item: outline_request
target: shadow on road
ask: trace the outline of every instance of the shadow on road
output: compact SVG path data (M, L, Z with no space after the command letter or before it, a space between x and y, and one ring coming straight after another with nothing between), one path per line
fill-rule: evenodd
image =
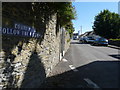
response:
M112 55L108 55L115 58L116 58L120 60L120 54L116 54Z
M79 42L72 42L69 44L87 44L89 43L84 43L77 41Z
M79 42L72 42L69 44L79 44Z
M76 72L72 70L68 71L58 75L50 77L46 79L46 83L44 83L42 84L42 88L88 88L88 86L86 82L85 83L84 79L87 78L91 80L95 83L101 88L120 88L120 75L119 77L120 71L120 62L118 61L97 61L90 63L86 65L76 68L78 71Z

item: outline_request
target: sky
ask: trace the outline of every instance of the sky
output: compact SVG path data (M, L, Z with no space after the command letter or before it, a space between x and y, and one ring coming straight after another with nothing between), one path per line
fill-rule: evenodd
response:
M80 35L82 31L82 35L84 32L91 31L92 31L93 21L94 23L94 17L99 13L105 9L107 9L112 12L118 13L118 2L72 2L72 4L75 8L77 14L77 18L74 20L72 20L73 24L73 25L75 29L74 33L78 33L79 30L81 32L79 33Z

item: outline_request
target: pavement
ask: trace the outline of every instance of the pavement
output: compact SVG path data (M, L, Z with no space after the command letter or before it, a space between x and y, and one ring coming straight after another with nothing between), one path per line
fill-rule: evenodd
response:
M120 51L120 47L112 45L108 45L108 47L115 48L115 49L119 49Z

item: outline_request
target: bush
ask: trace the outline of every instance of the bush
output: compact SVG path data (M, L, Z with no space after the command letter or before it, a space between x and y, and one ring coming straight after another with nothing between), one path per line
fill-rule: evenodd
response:
M70 38L69 40L68 38L67 43L70 42Z
M110 39L108 40L115 41L120 41L120 39Z

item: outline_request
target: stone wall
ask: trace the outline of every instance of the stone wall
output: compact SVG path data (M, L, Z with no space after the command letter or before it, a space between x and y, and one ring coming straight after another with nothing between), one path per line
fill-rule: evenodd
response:
M19 3L14 3L8 4L10 3L4 3L3 6L5 5L6 6L2 10L6 12L3 12L2 17L2 23L5 27L9 27L12 28L14 24L14 22L20 22L26 25L30 25L30 26L34 24L34 25L36 29L42 36L41 38L34 38L17 36L7 35L2 35L2 48L0 51L0 89L5 88L35 88L40 87L40 84L45 81L46 78L49 77L49 74L54 67L59 63L60 59L61 39L61 35L60 37L61 32L58 30L57 29L57 18L56 13L47 13L44 11L39 11L41 12L39 18L36 22L33 23L34 20L31 18L33 14L29 14L23 11L23 9L27 8L26 3L22 4L24 3L18 4ZM65 34L65 53L69 47L70 44L69 35L66 31ZM20 8L16 6L18 6L19 4ZM18 12L22 12L22 14L20 13ZM22 7L20 6L23 5ZM27 18L26 16L27 14Z
M16 37L10 36L4 36L3 34L2 41L2 49L0 53L0 87L3 88L35 88L39 87L41 83L45 80L45 78L49 76L50 71L56 66L59 61L59 56L60 52L60 32L57 32L57 36L56 33L56 14L53 14L46 25L46 31L43 36L44 36L42 41L39 39L32 38L20 37L14 36ZM66 31L65 40L65 52L68 49L70 44L69 39L69 35Z

